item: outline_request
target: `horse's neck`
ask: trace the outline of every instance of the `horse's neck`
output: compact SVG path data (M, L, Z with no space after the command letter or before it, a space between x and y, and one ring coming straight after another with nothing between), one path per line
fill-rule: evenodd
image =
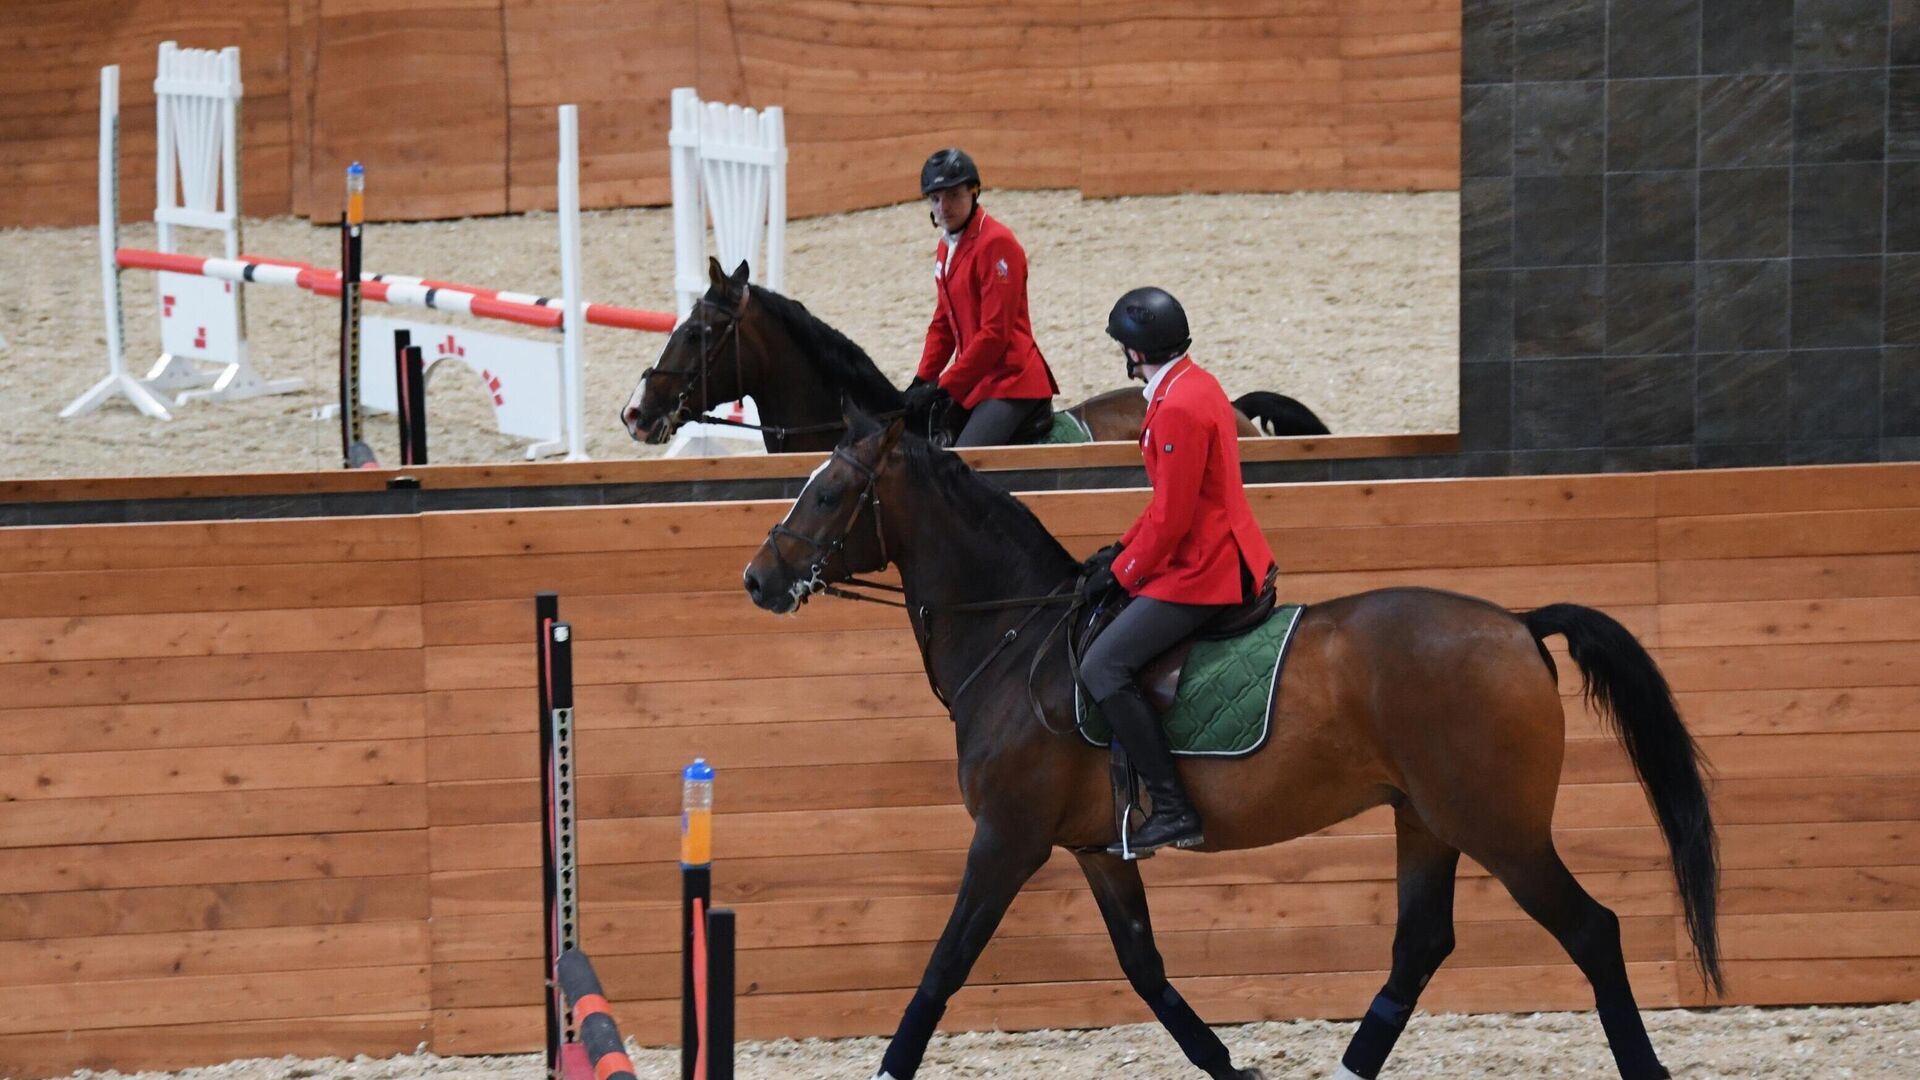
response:
M783 426L804 426L832 422L840 417L839 390L814 377L813 365L800 354L801 346L780 319L769 317L762 321L762 341L755 362L746 366L742 376L743 392L753 396L763 424Z
M777 350L767 353L767 381L781 383L775 388L802 398L812 389L816 407L823 407L835 417L839 414L841 396L846 394L867 410L898 407L899 392L871 360L849 342L849 354L840 360L821 355L793 331L786 318L768 318L766 323L777 341ZM831 328L806 311L795 311L790 318L798 320L812 319L821 329L817 335L807 335L806 341L831 338ZM857 374L851 382L842 373L843 367L863 367L873 380L872 387L854 384L861 378ZM892 400L870 401L883 385L886 389L885 397Z
M892 557L899 569L910 615L927 647L928 672L950 698L1010 629L1025 620L1027 627L1006 651L1025 659L1045 634L1043 627L1064 608L1050 607L1029 620L1033 608L1011 608L1004 611L950 612L953 607L966 604L1045 596L1065 586L1070 569L1053 550L1016 550L1004 535L962 514L929 513L915 509L914 494L922 505L937 498L930 482L911 481L919 491L896 493L888 539ZM1026 659L1015 665L1008 656L999 658L991 671L1027 671ZM969 687L967 700L952 702L958 720L982 687ZM923 621L921 610L931 614Z

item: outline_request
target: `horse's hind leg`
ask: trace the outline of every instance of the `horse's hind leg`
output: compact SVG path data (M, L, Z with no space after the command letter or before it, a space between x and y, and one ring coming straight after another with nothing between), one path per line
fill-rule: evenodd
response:
M1399 910L1390 974L1348 1045L1337 1080L1375 1079L1404 1029L1422 991L1454 947L1453 901L1459 851L1435 837L1410 809L1403 805L1396 814L1398 900Z
M1096 899L1126 977L1193 1064L1217 1080L1259 1080L1262 1074L1256 1069L1236 1070L1226 1047L1166 979L1162 960L1154 943L1145 893L1136 863L1101 853L1083 853L1077 857Z
M1551 932L1593 985L1597 1011L1620 1074L1626 1080L1660 1080L1671 1075L1657 1060L1629 985L1617 916L1587 893L1573 877L1549 841L1530 855L1480 860L1504 884L1527 914Z

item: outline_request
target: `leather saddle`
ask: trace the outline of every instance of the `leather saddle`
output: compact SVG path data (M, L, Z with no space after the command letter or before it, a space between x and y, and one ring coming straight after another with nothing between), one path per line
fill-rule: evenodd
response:
M1222 610L1191 636L1162 653L1140 671L1136 682L1158 713L1164 714L1174 705L1186 662L1196 641L1230 640L1263 626L1276 607L1278 566L1271 569L1252 599ZM1116 588L1114 592L1115 603L1103 604L1095 618L1085 627L1078 642L1077 655L1083 655L1097 637L1118 615L1131 599L1124 591Z

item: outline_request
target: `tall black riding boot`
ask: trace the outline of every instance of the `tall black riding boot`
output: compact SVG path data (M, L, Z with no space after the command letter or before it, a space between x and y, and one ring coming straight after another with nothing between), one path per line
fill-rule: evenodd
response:
M1135 686L1129 685L1098 702L1098 707L1140 774L1151 801L1151 812L1141 828L1130 836L1128 845L1134 853L1143 853L1167 846L1186 849L1203 843L1201 818L1184 791L1161 719ZM1124 854L1120 844L1110 845L1109 854Z

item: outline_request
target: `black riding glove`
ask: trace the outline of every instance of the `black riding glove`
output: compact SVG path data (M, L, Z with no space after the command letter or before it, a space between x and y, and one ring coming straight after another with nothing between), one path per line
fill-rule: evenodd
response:
M1090 575L1100 570L1109 568L1122 550L1122 543L1114 542L1100 549L1083 561L1082 566L1082 576Z
M1110 565L1101 565L1085 579L1081 594L1089 600L1096 600L1106 595L1119 585Z
M903 396L903 406L908 416L915 416L925 413L937 402L948 397L947 392L934 382L917 380L908 387Z

